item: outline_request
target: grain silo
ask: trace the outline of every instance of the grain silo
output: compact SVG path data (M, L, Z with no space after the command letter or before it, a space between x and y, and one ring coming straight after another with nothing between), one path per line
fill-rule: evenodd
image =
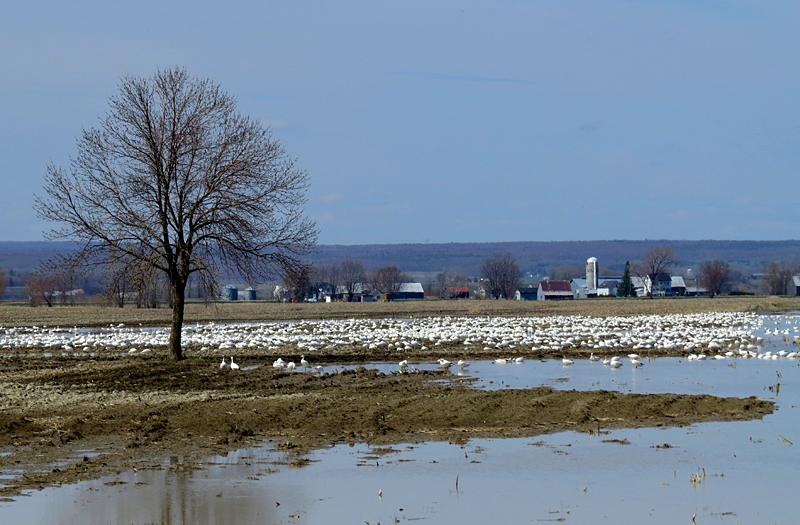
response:
M597 259L594 257L592 257L587 260L586 271L586 285L589 290L598 290L598 270Z
M222 288L221 295L222 300L231 301L238 301L238 288L231 284L230 284Z

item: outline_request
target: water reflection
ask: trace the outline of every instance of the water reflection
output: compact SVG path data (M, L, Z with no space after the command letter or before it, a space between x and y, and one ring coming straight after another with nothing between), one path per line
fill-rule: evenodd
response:
M602 389L636 392L708 393L724 396L757 396L776 400L779 410L759 421L700 424L681 428L629 429L591 435L568 432L528 439L472 440L465 444L417 443L378 449L364 445L335 447L309 453L306 466L297 466L296 457L271 443L208 459L205 466L170 457L161 470L141 470L70 486L47 489L0 506L2 523L327 523L393 523L419 521L426 523L517 523L539 521L575 524L691 523L693 513L697 523L794 523L800 511L794 488L800 458L800 362L787 359L772 361L749 359L692 362L679 358L662 358L635 369L628 365L616 369L583 359L566 368L558 361L527 361L521 365L474 362L465 374L487 388L525 388L544 384L561 389Z

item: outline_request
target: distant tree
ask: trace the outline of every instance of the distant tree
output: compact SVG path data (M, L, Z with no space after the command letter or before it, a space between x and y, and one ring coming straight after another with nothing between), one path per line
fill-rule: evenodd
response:
M380 293L385 295L388 301L393 300L400 290L403 283L409 282L409 277L398 269L398 267L393 265L376 269L370 274L370 281L373 287Z
M511 253L496 253L484 261L480 268L480 273L485 280L488 290L492 296L498 299L502 297L508 299L512 297L517 288L521 274L520 268Z
M330 288L332 294L335 294L341 281L340 272L340 268L336 263L329 265L320 265L312 267L309 274L310 284L316 294L327 287Z
M619 283L617 287L616 295L619 297L630 297L634 295L635 291L631 278L631 266L629 261L626 262L622 278Z
M663 246L648 248L642 261L637 266L637 272L642 279L649 279L650 284L647 288L647 295L652 299L654 290L659 274L665 273L668 267L671 265L679 264L680 260L674 255L673 248L667 244Z
M697 279L699 285L707 290L708 295L712 298L717 295L721 295L724 290L728 285L730 281L731 271L729 264L721 260L714 260L712 261L705 261L701 263L700 272Z
M340 269L341 273L341 280L348 296L347 301L352 301L358 284L363 284L366 279L365 272L363 265L361 262L353 260L346 260L342 262Z
M437 282L439 286L439 297L442 299L458 299L458 290L467 286L469 279L464 271L459 269L449 269L448 271L437 274Z
M0 272L0 300L5 292L6 286L6 281L5 276L3 272Z
M316 241L316 223L305 218L302 208L309 179L264 125L238 112L236 99L211 80L192 77L181 67L159 71L150 78L128 76L121 81L118 94L110 99L108 112L97 127L83 130L69 170L49 166L45 177L44 196L35 198L39 217L63 225L51 232L49 238L80 242L79 256L88 264L104 265L111 250L119 251L157 270L156 279L165 279L170 288L169 302L173 310L168 350L171 359L182 359L181 329L184 321L186 287L192 274L205 273L212 280L223 269L235 270L249 282L269 278L300 264L300 257L309 253Z
M789 281L793 275L797 273L797 263L792 263L788 266L785 262L781 261L763 265L764 282L767 292L772 295L785 295L787 292L787 288Z
M54 281L47 276L42 275L39 271L33 271L28 274L26 278L26 285L28 293L28 297L30 306L35 307L43 303L49 307L53 307L53 300L56 291Z
M292 295L293 299L297 302L305 301L311 292L313 294L311 283L311 267L304 265L299 267L291 269L283 274L283 282Z
M436 280L438 287L438 296L440 299L444 299L448 298L448 293L447 276L445 272L441 272L436 275Z
M459 295L459 290L465 288L469 282L469 278L464 271L457 269L452 269L447 272L447 285L449 298L457 299Z

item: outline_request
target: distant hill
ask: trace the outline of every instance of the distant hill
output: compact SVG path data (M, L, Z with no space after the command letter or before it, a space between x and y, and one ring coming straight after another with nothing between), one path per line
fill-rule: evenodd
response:
M477 276L481 262L495 252L511 252L517 259L522 271L545 275L550 268L559 267L584 266L588 257L596 257L603 268L622 273L626 261L634 262L641 259L648 247L670 245L682 262L681 267L697 269L702 261L720 259L728 262L735 268L747 273L760 272L763 264L775 261L800 261L800 240L772 241L698 241L644 240L638 241L609 240L599 241L524 242L480 243L349 245L320 245L317 252L310 257L311 261L318 264L339 263L347 258L361 261L367 269L396 264L403 272L437 272L457 268ZM0 242L0 268L9 268L19 271L29 271L58 252L71 249L71 244L50 242Z
M639 241L609 240L603 241L508 242L498 243L401 244L385 245L323 245L311 259L315 262L328 264L346 259L360 260L368 269L393 264L407 272L437 272L457 267L476 275L482 261L495 252L511 252L517 259L522 271L545 275L551 267L585 266L588 257L596 257L601 267L622 273L626 261L634 262L641 259L648 248L670 244L681 261L681 267L698 269L702 261L720 259L729 262L731 266L746 273L760 272L763 264L775 261L800 261L800 240L774 241L699 241L643 240Z

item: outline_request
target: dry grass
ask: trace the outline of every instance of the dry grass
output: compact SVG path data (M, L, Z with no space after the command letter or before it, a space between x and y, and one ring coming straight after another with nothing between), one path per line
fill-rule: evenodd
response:
M800 297L758 296L754 297L682 298L636 299L600 299L552 302L481 301L473 300L446 301L434 300L381 303L280 303L244 302L207 304L188 303L185 318L186 323L207 322L243 322L312 319L449 316L534 316L579 315L598 317L614 316L682 314L708 312L762 312L792 310L800 310ZM80 306L76 307L52 307L0 306L0 326L102 326L111 323L124 323L128 325L168 325L171 318L171 309L147 309Z

